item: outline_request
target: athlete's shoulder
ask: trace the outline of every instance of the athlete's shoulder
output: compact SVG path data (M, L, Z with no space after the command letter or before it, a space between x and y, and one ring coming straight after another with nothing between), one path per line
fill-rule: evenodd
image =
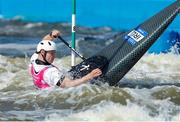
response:
M46 66L48 67L48 71L51 72L59 72L59 69L51 65Z
M32 63L34 63L37 58L38 60L38 55L39 54L35 53L31 56L30 61Z

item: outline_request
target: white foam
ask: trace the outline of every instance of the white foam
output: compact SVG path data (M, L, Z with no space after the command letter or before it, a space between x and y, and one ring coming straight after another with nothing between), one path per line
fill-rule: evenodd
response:
M127 105L123 105L120 103L111 101L111 99L109 100L103 100L100 102L96 104L86 107L82 108L82 109L77 111L68 109L69 111L64 112L64 114L57 112L48 113L45 119L47 121L78 121L180 121L179 114L179 113L175 114L174 111L180 111L180 106L176 105L167 99L157 99L152 96L153 93L159 90L163 89L163 87L155 87L157 88L149 89L132 89L128 88L122 89L125 91L129 93L133 98L133 100L127 100ZM80 104L76 102L78 101L72 101L72 100L83 92L82 89L87 88L92 92L93 96L96 96L97 92L92 91L92 88L89 88L85 85L83 86L78 87L80 88L66 89L60 93L62 94L67 93L67 92L72 94L68 96L68 97L66 102L70 102L69 103L73 102L73 104ZM111 92L112 90L116 90L109 87L109 90L107 87L107 91ZM101 88L100 93L103 94L103 90ZM89 96L90 100L92 96Z
M173 121L179 122L180 120L180 112L172 118L172 122Z
M180 54L179 52L180 52L179 46L178 46L180 43L180 42L176 42L176 44L169 49L172 54Z
M160 82L180 82L180 71L179 73L180 68L180 64L179 59L180 61L180 55L172 54L173 53L170 53L166 54L161 54L157 55L153 54L147 54L142 57L138 62L130 71L125 77L128 79L131 79L140 80L143 82L147 81L148 82L150 81L146 79L150 79L151 81Z
M103 101L93 106L89 109L87 110L83 110L79 112L75 113L69 113L69 115L67 116L61 116L57 114L56 115L54 114L55 113L47 115L45 120L52 121L62 120L69 121L108 121L166 121L166 116L160 114L159 116L150 116L150 112L145 106L141 106L130 102L125 106L118 103L114 103L110 101Z
M38 116L45 117L45 121L53 121L66 120L70 121L74 120L83 121L81 120L96 121L158 121L180 121L180 115L178 111L180 111L180 106L175 104L169 99L171 98L161 99L156 98L152 95L165 88L169 88L166 86L161 86L150 89L146 89L116 88L107 86L105 87L93 86L85 84L74 88L63 89L44 91L35 91L35 89L30 89L28 88L33 86L32 80L27 71L29 68L23 65L28 65L24 62L25 58L11 58L0 55L0 68L3 68L7 71L0 73L0 90L7 87L11 84L16 85L15 90L11 92L0 92L4 96L1 96L1 100L10 100L15 98L19 99L14 103L20 104L24 102L23 100L27 101L31 101L31 103L36 103L38 98L46 99L51 99L56 105L52 104L45 103L48 101L39 101L43 105L51 105L47 107L53 108L50 110L43 111L38 105L34 105L37 110L41 110L37 112L37 114L44 113ZM158 55L150 54L146 54L131 71L125 78L132 78L132 81L140 79L141 81L143 78L145 83L148 79L161 80L169 80L173 82L172 80L179 82L179 68L180 64L179 62L180 56L172 54L162 54ZM124 95L122 90L126 92L132 99L128 101L128 98L123 98L127 101L127 105L122 105L119 101L114 102L109 95L111 95L115 89L119 94ZM31 116L33 120L36 120L36 115L30 111L26 111L20 109L18 114L14 111L9 110L9 114L13 117L17 119L22 120L27 116ZM54 64L63 69L67 70L71 65L64 66L70 59L70 57L64 57L66 58L56 59ZM95 97L101 101L99 103L95 102L87 106L83 106L74 110L73 108L76 108L76 105L85 104L83 100L88 98L90 100ZM66 107L68 109L55 109L60 105L64 105L71 105ZM27 90L19 92L16 88L20 88L18 87L27 89ZM180 89L175 86L171 88ZM177 111L177 114L172 112ZM104 98L100 95L101 93ZM24 116L19 116L22 114ZM70 106L74 105L75 107ZM167 77L164 75L168 75ZM64 104L57 104L62 103Z

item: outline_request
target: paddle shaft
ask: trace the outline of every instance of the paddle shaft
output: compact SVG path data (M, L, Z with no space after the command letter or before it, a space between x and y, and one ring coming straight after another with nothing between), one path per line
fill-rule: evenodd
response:
M84 57L78 52L73 48L60 36L57 37L69 48L79 56L82 60L86 60L86 58Z

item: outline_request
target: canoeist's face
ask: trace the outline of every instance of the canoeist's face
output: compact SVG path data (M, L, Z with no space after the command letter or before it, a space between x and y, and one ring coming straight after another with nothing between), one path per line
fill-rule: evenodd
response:
M49 63L53 63L54 60L56 56L56 51L48 51L46 55L46 59Z

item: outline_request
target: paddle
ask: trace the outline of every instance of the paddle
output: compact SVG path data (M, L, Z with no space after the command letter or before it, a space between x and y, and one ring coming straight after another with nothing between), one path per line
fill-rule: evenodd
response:
M59 39L69 48L79 56L82 60L86 60L86 58L84 57L78 52L73 48L60 36L58 36L58 40Z

